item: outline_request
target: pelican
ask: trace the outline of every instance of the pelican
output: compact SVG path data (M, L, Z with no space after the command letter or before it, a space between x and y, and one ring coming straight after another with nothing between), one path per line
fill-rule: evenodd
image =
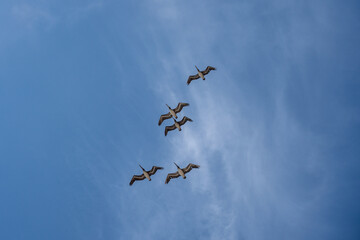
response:
M203 71L200 71L197 67L195 64L195 68L197 69L198 73L199 74L189 76L189 77L187 81L188 86L190 84L192 80L195 80L201 78L204 80L205 80L205 77L204 76L208 74L211 70L216 70L216 68L210 66L206 66L208 67Z
M194 168L201 168L199 167L201 166L190 163L189 163L187 167L182 169L174 162L178 170L174 173L170 173L168 174L166 179L165 184L169 184L167 183L173 178L177 178L182 175L183 179L187 179L186 178L185 174L189 172Z
M193 120L185 116L184 116L182 120L178 122L179 121L176 121L173 117L174 123L174 124L170 126L166 126L165 129L165 136L167 135L168 131L171 131L176 129L177 128L180 132L181 130L181 126L185 124L188 121L192 122Z
M139 165L143 172L143 174L139 175L134 175L131 180L129 184L130 186L136 181L140 180L144 180L146 177L150 182L151 180L150 176L155 174L157 170L160 170L164 168L162 167L153 166L151 170L150 171L146 171L139 163Z
M177 113L179 113L182 109L183 107L188 106L190 105L187 103L183 103L179 102L176 108L172 109L166 104L167 108L168 106L169 112L166 114L161 115L158 125L160 126L163 121L172 117L176 118L176 119L178 118L176 114Z

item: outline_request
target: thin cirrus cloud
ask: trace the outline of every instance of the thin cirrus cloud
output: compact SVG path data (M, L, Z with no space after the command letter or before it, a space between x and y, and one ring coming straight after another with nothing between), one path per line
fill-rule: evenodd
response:
M13 6L11 12L14 19L16 21L23 25L25 25L28 29L32 29L36 27L36 26L43 25L47 28L51 27L52 25L56 23L56 17L48 10L44 8L39 7L28 4L19 4Z
M53 8L50 8L51 4L38 4L22 3L16 4L11 7L11 13L13 20L21 26L25 26L29 30L34 30L37 28L43 28L48 30L53 27L57 24L62 23L72 24L78 22L85 17L93 13L102 8L104 2L100 1L93 1L83 5L76 5L67 7L64 12L55 11Z
M332 20L326 11L331 11L318 5L301 7L311 10L307 13L291 15L285 14L284 23L275 21L264 47L253 49L263 42L264 33L259 31L268 31L261 20L251 20L250 13L245 13L246 17L231 15L231 9L237 9L241 4L229 4L221 10L229 12L229 16L223 19L210 15L216 11L210 6L204 11L196 11L195 23L191 24L190 15L185 4L160 2L166 5L158 8L156 4L150 7L157 9L155 19L161 23L159 27L153 27L153 41L158 44L154 51L159 59L159 80L151 83L156 94L165 101L177 102L183 99L189 100L191 110L184 109L182 113L194 119L194 123L188 123L177 138L168 137L169 150L168 154L182 164L192 161L201 165L201 172L193 173L192 190L208 193L209 197L202 205L207 211L195 210L194 216L209 211L214 213L209 219L213 228L204 230L212 232L211 238L216 239L220 237L234 239L242 236L246 239L262 239L274 229L286 226L284 232L276 232L277 236L295 236L300 237L329 236L331 223L322 220L323 209L320 202L326 201L327 194L332 190L329 185L330 175L323 171L326 161L320 153L328 149L325 139L320 135L308 129L302 119L295 118L287 103L289 82L294 73L291 61L306 65L307 52L317 51L317 41L326 40L326 34L316 36L316 40L309 38L304 33L311 35L312 29L304 30L311 24L320 27ZM213 65L219 69L209 74L206 81L199 80L192 82L187 88L185 84L187 76L194 73L193 64L200 61L206 68L206 64ZM225 57L218 47L218 42L224 39L226 33L226 42L233 44L239 41L232 51L225 47L226 54L226 62L232 62L229 66L222 64L217 56ZM258 59L258 72L245 71L246 66L255 61L253 54L261 53L265 54L275 52L274 56L263 55L264 59ZM294 11L296 7L278 0L276 9ZM248 85L252 83L266 88L250 94L251 90ZM161 37L171 41L174 47L164 48ZM249 3L242 6L254 14L253 5ZM258 17L268 17L266 12L258 11ZM221 27L231 23L231 31ZM317 11L321 12L321 17L313 17ZM172 12L178 13L171 18L167 15ZM238 63L239 69L234 69L234 63ZM297 28L302 31L295 32L292 27ZM309 85L299 90L306 91ZM249 23L253 24L254 28L248 27Z

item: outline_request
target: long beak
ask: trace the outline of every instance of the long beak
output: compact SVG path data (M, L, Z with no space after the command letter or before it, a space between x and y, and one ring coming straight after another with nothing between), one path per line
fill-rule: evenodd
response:
M170 110L170 108L166 103L166 105Z
M144 170L142 166L139 164L140 168L143 170Z
M199 70L195 64L196 69L199 71Z
M178 168L180 167L174 162L174 163L177 167Z

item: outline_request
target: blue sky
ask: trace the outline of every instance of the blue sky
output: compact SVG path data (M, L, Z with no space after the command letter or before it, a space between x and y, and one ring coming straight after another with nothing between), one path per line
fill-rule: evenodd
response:
M151 239L360 239L360 180L359 176L360 90L360 4L356 1L281 0L203 1L174 0L102 1L1 1L0 6L0 222L0 238L8 240L52 240ZM172 131L164 138L164 126L157 127L159 116L167 111L165 104L175 106L179 101L191 104L181 112L195 121L185 125L182 132ZM186 180L176 179L165 185L166 174L176 170L173 161L184 167L190 162L201 165L200 169L190 172ZM153 165L164 166L150 181L136 182L132 187L128 185L132 175L141 173L138 163L149 170ZM186 86L187 76L195 73L195 65L202 69L209 65L217 67L217 71L211 72L206 81L198 80Z

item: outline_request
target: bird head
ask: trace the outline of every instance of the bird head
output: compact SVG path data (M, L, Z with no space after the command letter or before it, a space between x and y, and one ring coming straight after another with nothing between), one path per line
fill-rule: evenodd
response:
M139 164L140 168L144 171L146 170Z
M196 64L195 67L197 70L197 71L201 71L197 68Z
M174 165L175 164L178 169L179 167L174 161Z
M171 109L167 104L165 105L170 109Z

